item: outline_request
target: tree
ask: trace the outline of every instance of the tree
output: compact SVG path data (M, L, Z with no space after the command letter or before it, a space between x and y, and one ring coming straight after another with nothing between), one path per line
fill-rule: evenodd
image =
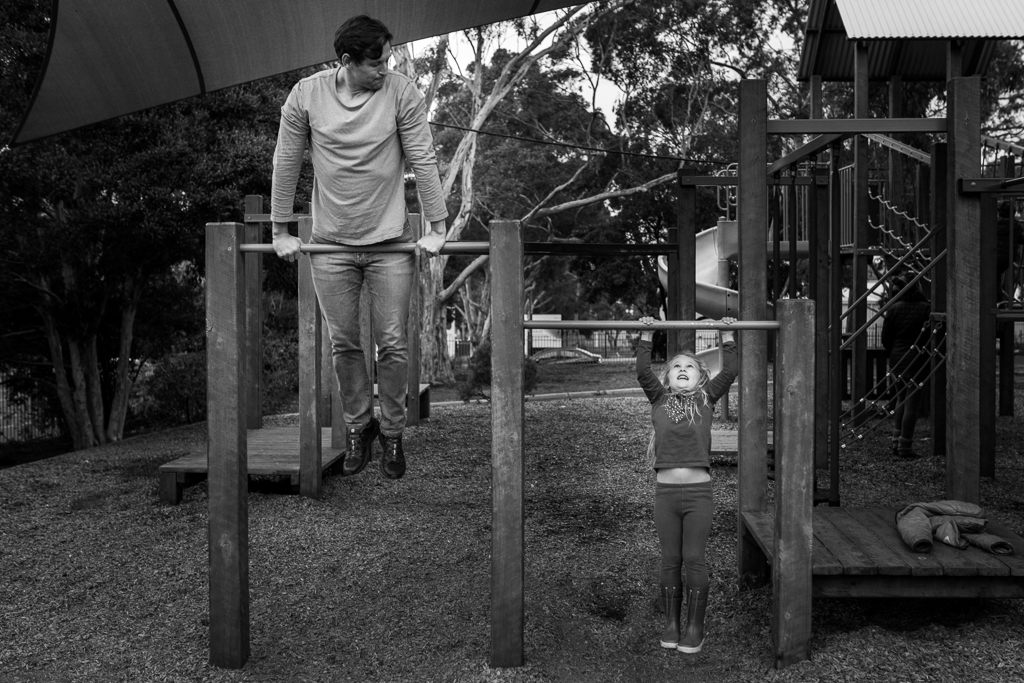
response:
M479 132L486 127L491 130L507 97L518 97L520 104L528 98L530 78L540 78L542 65L564 66L573 55L572 48L581 34L595 21L626 6L627 2L608 2L573 8L561 13L545 27L523 21L511 23L526 45L520 52L496 51L489 65L484 65L489 43L502 29L495 27L476 29L466 34L475 56L464 72L457 73L438 57L444 51L441 43L425 62L430 68L428 94L448 101L439 110L438 122L444 122L447 115L462 132L448 136L438 134L438 150L443 161L442 184L446 195L457 207L448 229L448 240L460 239L472 225L486 230L486 221L499 214L489 213L479 199L477 182L487 177L477 169L483 144ZM637 185L625 185L604 167L604 154L578 155L564 149L555 162L533 167L533 174L551 178L553 169L562 174L542 192L507 194L503 204L496 194L491 200L490 211L517 211L503 215L518 216L526 226L551 239L571 239L559 234L552 217L560 213L602 205L613 198L646 191L675 177L670 173ZM488 261L488 255L473 259L451 278L444 279L449 257L432 258L424 283L423 329L430 331L423 341L424 375L433 381L450 382L453 378L446 342L446 307L461 293L463 314L477 323L481 334L487 329L486 316L476 315L488 307L485 299L472 299L473 293L487 295L486 276L478 287L466 282ZM582 139L601 149L599 142L608 130L591 111L581 132ZM541 125L543 116L530 120L506 119L498 123L517 125L539 138L553 138ZM580 180L603 177L604 183L588 185ZM445 93L446 78L449 85L457 84L457 92ZM524 177L504 173L504 179ZM509 197L523 200L518 207ZM537 273L554 271L539 267ZM499 157L487 157L488 165ZM524 155L521 147L515 155Z
M292 79L277 78L161 107L0 152L0 301L6 326L0 341L4 368L23 372L47 357L51 371L34 373L37 383L53 390L76 450L122 438L133 377L145 357L162 355L186 338L201 334L203 227L206 222L240 218L242 197L247 193L266 193L270 184L265 161L271 155L279 108ZM9 47L2 62L2 135L9 139L17 114L26 106L49 21L38 2L5 0L1 43Z

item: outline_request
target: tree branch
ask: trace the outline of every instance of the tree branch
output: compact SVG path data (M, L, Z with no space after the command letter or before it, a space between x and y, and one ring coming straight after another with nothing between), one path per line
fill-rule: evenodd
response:
M608 191L597 195L572 201L537 211L534 217L545 216L585 206L612 198L632 195L645 192L657 186L675 179L677 173L673 172L656 178L641 185L621 190Z

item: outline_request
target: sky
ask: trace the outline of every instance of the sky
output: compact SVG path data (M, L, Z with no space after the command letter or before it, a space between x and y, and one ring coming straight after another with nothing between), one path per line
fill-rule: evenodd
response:
M599 79L591 73L591 78L597 85L594 101L597 108L604 112L606 120L613 130L615 126L614 106L623 98L623 92L607 79ZM450 34L449 53L449 61L463 66L473 61L473 51L464 34L460 32ZM513 31L509 32L490 46L490 53L501 47L514 51L519 51L526 45ZM413 42L411 45L414 57L420 56L436 43L437 37ZM589 102L595 90L587 79L580 79L581 95ZM557 11L536 14L535 20L542 26L554 19ZM589 53L583 53L580 68L589 70L591 61Z

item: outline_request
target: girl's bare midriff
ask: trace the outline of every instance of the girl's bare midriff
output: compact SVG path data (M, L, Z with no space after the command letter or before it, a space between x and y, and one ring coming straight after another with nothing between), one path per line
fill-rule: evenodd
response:
M711 478L708 469L703 467L683 467L679 468L663 468L657 470L657 481L663 483L684 484L708 482Z

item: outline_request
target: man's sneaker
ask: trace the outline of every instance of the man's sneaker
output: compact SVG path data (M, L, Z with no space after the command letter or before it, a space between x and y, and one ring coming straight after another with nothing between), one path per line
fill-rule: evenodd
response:
M342 476L352 476L360 473L372 459L372 444L379 434L379 422L376 418L371 416L370 422L366 426L349 425L347 431L348 446L343 456L341 471Z
M398 479L402 477L406 470L406 465L401 435L395 436L387 436L381 432L379 439L383 450L383 454L381 460L381 471L384 476L390 479Z

